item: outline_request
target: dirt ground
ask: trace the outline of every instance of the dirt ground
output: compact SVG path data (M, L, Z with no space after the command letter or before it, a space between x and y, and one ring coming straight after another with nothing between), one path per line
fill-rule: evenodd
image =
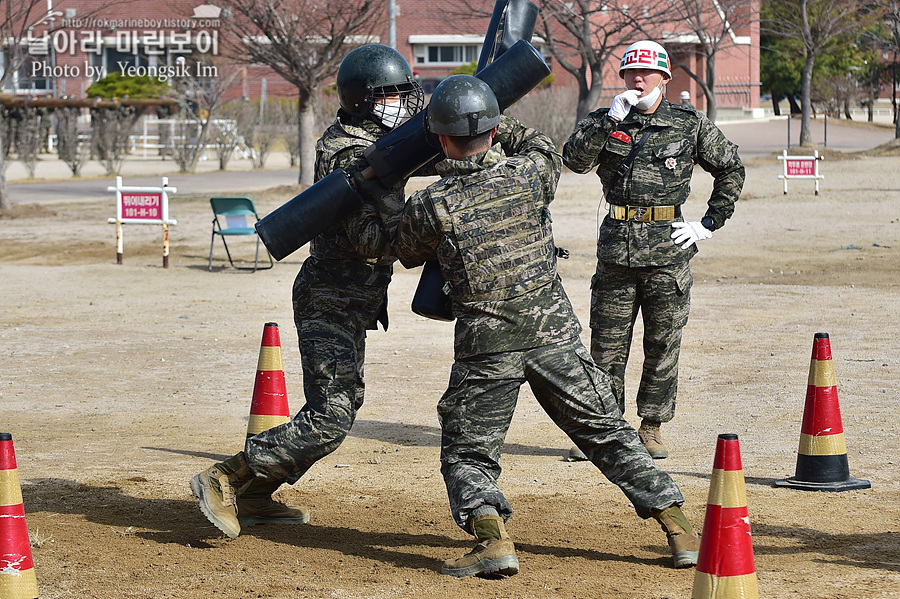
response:
M516 512L508 527L519 552L521 574L505 580L453 579L439 574L442 560L467 552L472 542L452 523L438 466L440 432L434 407L445 387L452 357L452 325L418 318L408 308L419 274L398 267L392 287L390 330L369 335L366 404L344 446L315 466L299 484L278 492L282 501L310 506L313 520L305 527L251 527L235 540L226 539L202 517L186 483L193 474L242 448L264 323L279 322L291 409L302 406L300 368L289 295L304 249L267 271L252 273L231 270L217 241L214 273L207 270L211 217L207 197L172 197L171 266L163 270L160 227L126 225L124 265L115 264L114 202L20 204L0 222L0 430L13 435L39 587L43 598L436 598L560 598L605 597L669 599L690 597L695 570L673 570L659 526L636 517L623 494L588 463L565 461L570 444L524 388L505 449L502 485ZM687 498L685 510L699 529L703 522L717 434L739 434L761 598L891 599L900 596L899 370L900 162L893 156L824 161L820 196L814 196L812 181L792 181L785 197L774 157L749 164L747 183L733 219L702 246L694 262L693 308L683 341L678 416L662 429L671 457L657 464L672 475ZM816 332L830 333L851 474L871 481L871 490L828 493L775 489L772 482L794 474L813 337ZM587 324L599 188L596 177L565 174L553 210L556 241L572 253L559 269L581 321ZM684 213L699 220L711 182L700 174ZM283 187L254 196L262 213L270 212L297 191ZM641 349L636 343L629 373L628 420L637 425L632 401Z

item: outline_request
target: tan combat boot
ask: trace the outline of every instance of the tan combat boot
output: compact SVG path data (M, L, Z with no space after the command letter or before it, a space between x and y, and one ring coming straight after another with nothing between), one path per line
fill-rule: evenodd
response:
M668 450L661 440L660 423L644 419L641 424L638 433L640 439L650 455L654 459L664 459L668 457Z
M474 575L485 577L507 577L518 573L519 567L514 545L505 529L503 520L498 515L490 514L485 514L473 517L471 523L474 535L479 542L471 552L457 559L444 562L441 573L461 578Z
M256 477L247 463L243 451L222 462L216 464L191 478L190 485L193 495L199 500L202 513L219 529L232 539L239 536L241 528L237 516L235 502L236 490Z
M666 535L673 557L674 568L683 568L693 566L697 564L700 545L700 538L693 530L688 520L679 507L673 506L652 515L660 524Z
M274 500L271 495L281 486L281 481L267 481L259 478L255 478L238 492L236 501L237 517L241 527L248 527L260 524L298 525L307 523L311 517L308 508L302 507L294 508Z

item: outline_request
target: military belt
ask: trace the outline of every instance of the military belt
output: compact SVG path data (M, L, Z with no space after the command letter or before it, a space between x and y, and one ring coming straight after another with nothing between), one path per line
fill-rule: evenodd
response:
M612 219L624 221L646 222L667 221L673 220L681 215L680 206L630 206L610 205L609 215Z
M362 258L363 262L373 265L379 266L390 265L393 263L393 259L389 257L375 257L373 258Z

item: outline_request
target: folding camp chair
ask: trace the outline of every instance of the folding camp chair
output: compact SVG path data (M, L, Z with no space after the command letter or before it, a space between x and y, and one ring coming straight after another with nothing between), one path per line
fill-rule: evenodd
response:
M212 261L214 241L217 235L222 239L231 266L237 269L253 271L272 268L274 263L270 254L266 251L269 262L268 266L259 267L259 257L260 239L252 223L248 224L247 217L252 215L257 222L259 218L253 200L246 197L212 197L210 202L214 215L212 222L212 231L209 261L209 270L212 271ZM244 236L251 235L256 237L256 252L253 266L239 266L234 263L225 238L231 236ZM220 222L220 217L225 219L225 227L223 228Z

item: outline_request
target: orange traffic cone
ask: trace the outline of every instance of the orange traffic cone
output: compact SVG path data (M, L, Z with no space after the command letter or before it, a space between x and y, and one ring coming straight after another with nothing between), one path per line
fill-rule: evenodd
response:
M825 333L815 333L796 467L795 476L776 482L776 486L807 490L836 491L870 488L870 481L850 477L844 434L833 367L829 335Z
M718 438L705 518L693 588L692 599L758 599L757 579L738 436L734 434L720 434Z
M270 322L265 324L260 350L247 432L247 438L284 423L290 420L278 324Z
M38 597L37 586L19 479L11 433L0 433L0 596L4 599L34 599Z

